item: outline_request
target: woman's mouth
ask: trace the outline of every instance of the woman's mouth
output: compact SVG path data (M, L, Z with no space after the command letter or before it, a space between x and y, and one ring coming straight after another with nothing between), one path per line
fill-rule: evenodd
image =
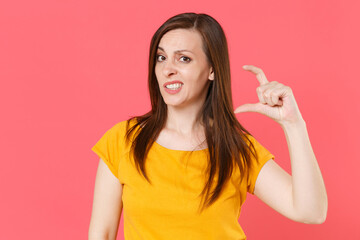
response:
M182 88L183 84L181 83L172 83L174 84L169 84L165 85L165 91L171 94L175 94L179 92Z

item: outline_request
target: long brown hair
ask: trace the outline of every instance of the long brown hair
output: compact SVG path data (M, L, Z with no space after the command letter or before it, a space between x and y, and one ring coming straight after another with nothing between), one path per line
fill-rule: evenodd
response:
M198 31L202 35L203 50L210 65L213 66L214 76L214 80L210 83L205 101L203 106L199 113L204 126L209 155L207 169L208 179L201 194L203 200L204 193L206 201L202 206L201 211L215 202L220 195L224 185L230 179L235 162L239 168L241 176L239 186L244 178L245 173L251 164L250 157L250 153L257 158L254 146L245 134L251 135L238 121L233 111L230 70L227 41L222 28L216 20L207 14L198 14L190 12L179 14L170 18L156 31L151 40L150 47L148 75L148 86L150 95L152 110L145 114L140 116L132 116L127 122L127 140L130 140L130 133L139 126L131 146L131 154L133 154L136 166L139 173L141 172L148 182L152 184L147 176L145 168L145 160L148 152L154 142L165 125L167 118L167 106L162 98L155 73L156 55L158 45L163 35L169 31L180 28ZM209 199L210 192L216 173L218 177L217 184ZM130 128L128 127L131 120L136 120L136 123ZM247 146L246 140L251 145Z

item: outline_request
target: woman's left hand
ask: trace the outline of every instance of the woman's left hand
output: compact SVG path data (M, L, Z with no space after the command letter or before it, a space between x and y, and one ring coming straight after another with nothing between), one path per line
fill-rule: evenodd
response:
M269 82L266 77L263 71L259 68L252 65L246 65L242 68L255 74L260 84L260 86L256 89L258 97L260 102L252 104L248 103L237 107L234 113L247 112L257 112L262 114L271 118L280 124L280 125L296 123L303 120L295 99L291 88L275 81Z

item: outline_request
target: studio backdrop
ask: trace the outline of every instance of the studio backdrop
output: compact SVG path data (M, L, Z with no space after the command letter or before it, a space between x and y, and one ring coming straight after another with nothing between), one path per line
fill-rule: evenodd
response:
M238 220L249 239L360 239L358 216L360 212L358 183L360 163L358 159L360 110L358 103L360 85L359 70L359 2L354 0L338 1L267 1L263 0L245 1L232 0L218 1L94 1L15 0L1 2L0 7L0 145L1 151L0 186L0 239L87 239L93 198L94 184L99 158L91 149L105 131L118 122L149 111L150 101L147 86L148 63L150 40L156 29L171 16L185 12L206 13L215 18L225 30L229 48L234 108L242 104L258 102L256 90L259 84L254 75L242 69L245 64L258 66L264 71L269 81L277 81L291 87L307 127L312 146L322 172L328 195L328 212L326 221L320 225L310 225L291 221L278 213L249 193ZM291 174L290 160L285 136L280 126L271 119L256 113L239 113L238 119L263 145L273 153L278 164ZM117 239L123 239L123 220L122 216Z

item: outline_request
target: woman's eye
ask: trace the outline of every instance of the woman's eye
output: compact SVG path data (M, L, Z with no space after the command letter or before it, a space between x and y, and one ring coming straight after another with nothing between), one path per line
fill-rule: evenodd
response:
M156 57L157 61L159 61L159 57L164 57L161 55L157 55Z
M183 63L184 62L189 62L192 60L190 58L183 56L179 59L184 59ZM161 62L162 60L159 58L163 57L164 59L164 56L160 55L156 55L156 58L157 62Z
M186 62L190 62L192 60L190 58L184 56L180 57L183 58L188 59L184 61Z

